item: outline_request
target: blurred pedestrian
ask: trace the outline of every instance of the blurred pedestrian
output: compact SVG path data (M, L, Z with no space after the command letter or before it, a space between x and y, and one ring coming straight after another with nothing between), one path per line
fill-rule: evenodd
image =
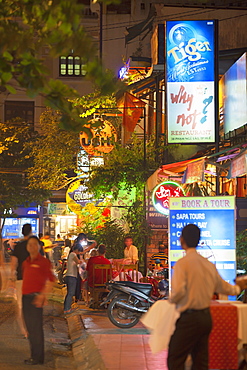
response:
M17 319L21 332L26 339L28 335L23 318L22 311L22 286L23 282L22 273L22 264L29 255L29 253L27 250L27 241L32 232L31 224L28 223L23 225L22 229L23 239L15 245L14 250L11 257L11 275L10 279L16 287L17 303L18 306Z
M23 314L28 333L28 338L30 343L31 357L23 362L28 365L44 364L44 342L43 319L43 307L46 302L48 294L52 291L52 287L55 280L50 261L39 253L40 247L39 239L35 236L30 236L27 243L27 250L30 255L23 263L22 270L23 268L23 283L22 290Z
M44 246L43 248L46 256L52 263L52 252L53 244L50 238L50 233L48 232L46 232L44 236L40 239L44 244Z
M62 253L62 249L64 242L62 238L61 239L60 234L57 234L57 237L54 242L53 246L53 257L54 265L56 268L59 264L59 260L61 260Z
M76 245L82 248L82 253L80 253L79 258L83 255L84 259L87 260L87 254L91 255L90 254L91 250L93 250L97 244L95 240L89 240L86 235L85 233L79 233L79 234L75 240L74 242L74 246ZM81 278L78 270L77 282L76 286L75 299L76 302L82 299L81 280Z
M82 253L83 249L79 244L75 244L72 248L67 260L67 271L65 277L65 281L67 288L67 293L64 302L64 314L68 314L72 312L71 307L73 296L75 296L76 292L77 280L79 274L78 270L79 264L80 266L81 261L79 258L80 253Z
M208 340L212 327L212 323L209 306L214 292L221 293L228 295L238 295L243 288L247 287L247 280L243 281L236 279L237 285L234 286L223 280L217 271L215 265L197 253L196 248L200 239L200 230L195 224L188 224L183 228L180 239L181 245L186 252L185 256L177 261L175 265L172 280L172 287L170 301L176 304L177 309L181 314L176 323L176 329L170 340L168 354L168 370L184 370L184 366L187 356L191 354L193 364L192 369L204 370L208 370Z

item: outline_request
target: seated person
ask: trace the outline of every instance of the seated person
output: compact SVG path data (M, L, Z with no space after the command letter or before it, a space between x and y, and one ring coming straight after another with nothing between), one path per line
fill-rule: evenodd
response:
M160 260L160 266L164 268L168 268L168 251L167 246L163 245L165 244L160 244L159 247L159 252L152 255L150 259L150 269L154 269L156 264L155 260Z
M129 263L129 264L133 263L134 265L138 260L138 248L133 245L133 241L132 237L128 236L124 239L125 248L124 251L124 257L125 261Z
M111 269L109 272L109 276L106 276L106 272L104 271L99 270L96 269L94 273L94 277L93 278L94 265L96 264L100 264L111 265L111 262L107 259L105 257L106 250L106 246L104 244L100 244L98 248L98 256L90 257L87 263L88 287L94 287L94 283L96 284L100 284L104 285L105 283L111 279Z
M113 263L115 268L117 271L121 271L123 265L136 264L138 261L138 248L133 245L133 241L132 237L128 236L126 236L124 240L125 247L124 252L124 258L120 259L114 259Z

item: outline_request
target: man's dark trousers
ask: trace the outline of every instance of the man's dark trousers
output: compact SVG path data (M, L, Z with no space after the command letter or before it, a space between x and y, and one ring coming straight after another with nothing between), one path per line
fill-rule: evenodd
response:
M208 341L212 326L212 321L210 311L208 308L203 310L188 310L181 314L180 318L177 320L175 332L172 336L169 344L168 357L167 361L169 370L184 370L184 365L188 355L191 354L193 363L192 370L208 370Z
M23 295L22 299L23 305L23 315L28 333L29 343L30 341L31 354L31 358L36 361L40 363L44 363L44 343L43 320L43 308L38 308L32 304L36 294L29 294L27 295Z

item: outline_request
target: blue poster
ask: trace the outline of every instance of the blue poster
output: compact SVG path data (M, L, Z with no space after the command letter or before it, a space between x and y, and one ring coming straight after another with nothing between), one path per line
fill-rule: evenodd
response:
M195 224L201 229L201 236L197 250L199 253L213 263L214 263L222 278L232 284L236 276L235 216L235 197L231 196L221 197L196 197L170 198L169 229L169 259L170 267L174 266L177 260L184 256L185 252L180 245L180 238L183 227L190 223Z
M32 228L32 234L37 235L38 235L38 231L39 221L37 218L6 218L4 226L2 231L2 235L3 239L18 239L23 238L22 231L22 226L27 223L31 224Z
M202 81L214 81L214 21L203 20L201 21L166 21L166 52L167 74L167 82L179 82Z

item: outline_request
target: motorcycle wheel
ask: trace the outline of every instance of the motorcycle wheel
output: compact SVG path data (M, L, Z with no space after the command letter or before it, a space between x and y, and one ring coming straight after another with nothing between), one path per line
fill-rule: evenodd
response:
M120 328L130 328L134 326L138 323L139 319L138 315L126 309L121 308L117 306L117 302L122 301L120 302L128 303L128 296L124 295L120 295L120 296L115 297L108 306L107 311L108 317L112 323L116 326Z

